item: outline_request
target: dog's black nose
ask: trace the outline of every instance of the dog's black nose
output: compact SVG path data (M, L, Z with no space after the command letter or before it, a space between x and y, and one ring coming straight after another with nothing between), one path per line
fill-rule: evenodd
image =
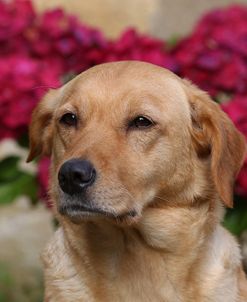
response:
M73 195L77 193L81 193L84 189L91 185L92 185L95 180L96 175L96 171L93 166L89 161L85 160L76 159L73 159L66 161L61 167L58 174L59 185L64 192L70 195Z

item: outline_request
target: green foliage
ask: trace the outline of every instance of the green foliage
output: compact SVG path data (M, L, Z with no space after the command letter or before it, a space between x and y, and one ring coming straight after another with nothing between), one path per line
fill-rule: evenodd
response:
M24 133L18 140L18 144L22 147L27 148L29 147L29 140L28 133Z
M243 198L237 197L235 202L234 209L228 209L227 214L226 212L225 218L223 224L230 232L238 236L239 235L245 230L247 229L247 202L246 198Z
M25 195L29 197L34 201L37 199L37 191L38 186L34 175L23 171L18 167L19 159L20 158L13 156L6 158L0 162L0 204L12 202L16 198L21 195Z

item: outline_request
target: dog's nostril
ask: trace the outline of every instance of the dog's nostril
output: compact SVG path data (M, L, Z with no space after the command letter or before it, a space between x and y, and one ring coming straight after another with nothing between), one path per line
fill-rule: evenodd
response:
M83 182L84 181L83 176L80 172L74 172L73 177L74 180L79 182L82 181Z
M78 183L85 183L90 182L95 175L95 170L91 164L85 163L84 162L84 166L78 166L73 172L72 170L72 175L73 181L77 182Z
M91 185L92 185L95 179L96 175L96 171L93 166L89 161L85 160L72 159L64 163L60 169L58 176L59 184L62 190L66 193L70 194L70 195L81 192L86 188Z
M82 183L90 181L91 177L91 176L86 173L83 173L86 171L80 171L82 172L76 171L73 174L73 179L75 182Z

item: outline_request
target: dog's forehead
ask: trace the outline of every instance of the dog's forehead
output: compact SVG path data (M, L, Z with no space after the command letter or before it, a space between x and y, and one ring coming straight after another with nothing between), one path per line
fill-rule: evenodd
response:
M168 70L148 63L140 62L118 62L114 63L108 63L96 66L82 73L64 87L63 91L65 102L68 95L69 101L78 103L82 102L86 105L94 105L106 107L108 106L121 105L119 100L127 102L131 104L140 104L141 100L149 101L154 103L158 106L168 102L170 107L184 107L183 110L188 106L186 95L181 83L181 79Z

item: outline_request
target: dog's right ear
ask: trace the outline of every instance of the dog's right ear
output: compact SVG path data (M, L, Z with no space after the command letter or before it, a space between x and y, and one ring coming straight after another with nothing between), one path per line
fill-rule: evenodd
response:
M52 124L52 120L53 112L58 102L57 91L52 89L45 95L41 101L37 106L33 112L31 122L29 129L29 147L30 149L27 161L28 162L32 161L36 157L42 154L47 156L51 155L52 143L53 129Z

